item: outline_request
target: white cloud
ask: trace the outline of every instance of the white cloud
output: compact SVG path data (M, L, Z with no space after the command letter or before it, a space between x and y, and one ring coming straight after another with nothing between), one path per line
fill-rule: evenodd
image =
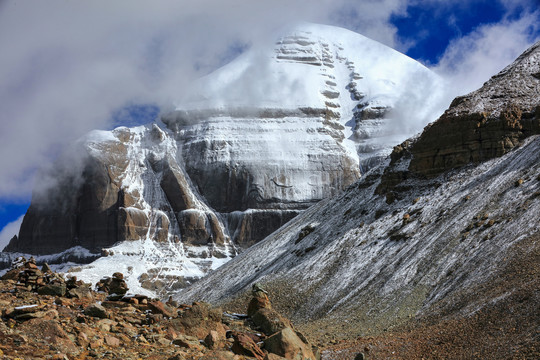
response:
M5 225L3 229L0 232L0 251L1 251L7 246L9 242L13 237L13 236L18 235L20 227L22 223L24 216L25 215L22 215L16 220Z
M450 43L438 64L433 69L447 79L450 84L448 96L450 98L468 93L481 87L484 82L508 65L533 43L539 39L531 39L531 34L537 31L540 26L537 22L539 15L538 12L526 14L517 20L504 20L499 23L481 26L467 36L457 39Z
M165 108L190 90L190 81L222 64L230 55L230 46L273 40L273 31L294 21L310 21L344 26L401 50L408 46L396 40L396 29L390 22L391 14L405 14L408 5L419 0L323 0L315 2L304 0L255 1L251 0L202 0L196 1L178 0L144 1L140 0L67 2L62 0L36 1L4 0L0 5L0 108L0 199L27 197L31 190L33 169L50 161L59 150L91 129L108 127L111 114L126 104L135 102L154 103ZM441 73L468 79L473 75L480 81L513 59L528 43L523 35L527 19L520 22L505 22L453 43L437 68ZM480 70L466 74L465 68ZM475 56L468 59L467 52Z
M36 166L50 161L56 151L91 129L108 127L111 113L126 104L132 102L156 103L161 106L170 106L184 91L188 91L191 80L219 66L231 45L249 43L256 39L264 39L276 29L296 18L303 17L309 20L322 20L318 15L325 12L307 1L286 2L282 0L270 2L242 0L224 2L218 1L113 1L70 2L54 1L5 1L0 6L0 46L2 53L0 60L0 154L0 198L23 196L29 193L32 186L31 173Z

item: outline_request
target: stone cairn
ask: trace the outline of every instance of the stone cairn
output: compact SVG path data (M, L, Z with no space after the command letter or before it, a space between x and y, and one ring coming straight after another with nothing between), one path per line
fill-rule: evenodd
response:
M2 276L2 280L11 280L16 282L16 289L36 292L41 295L65 296L67 292L71 292L72 297L77 297L84 290L88 291L90 286L74 277L70 277L66 280L60 273L53 272L49 265L45 263L40 270L34 258L27 259L21 256L16 259L12 264L12 269Z
M117 295L120 299L127 293L128 287L124 279L124 275L120 272L116 272L110 277L105 277L100 280L96 285L96 289L99 291L105 292L112 296Z

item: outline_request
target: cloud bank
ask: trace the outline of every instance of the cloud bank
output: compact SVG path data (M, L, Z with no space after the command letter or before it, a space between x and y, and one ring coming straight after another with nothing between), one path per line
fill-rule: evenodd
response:
M3 50L0 59L0 162L0 201L15 201L29 196L34 183L33 176L37 167L52 161L65 146L91 129L114 126L113 115L126 106L139 103L152 104L166 110L189 89L191 81L223 65L252 43L274 40L273 35L278 29L298 21L308 21L343 26L403 51L409 46L411 39L398 39L390 17L397 14L406 15L408 5L416 4L419 0L352 0L292 1L214 0L186 1L103 1L69 2L56 0L46 1L23 1L7 0L0 3L0 46ZM531 26L535 26L538 13L479 28L472 34L452 42L436 68L439 73L455 79L453 93L472 90L513 59L531 43ZM503 0L510 12L525 1ZM443 4L442 0L429 0Z

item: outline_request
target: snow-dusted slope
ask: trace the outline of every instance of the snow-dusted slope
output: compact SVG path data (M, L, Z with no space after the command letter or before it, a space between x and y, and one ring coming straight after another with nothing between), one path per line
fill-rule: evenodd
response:
M362 332L369 328L397 325L449 296L488 279L504 264L508 249L516 243L538 232L540 228L537 216L540 211L540 137L528 138L526 145L500 158L427 181L410 180L402 184L411 190L402 193L402 199L388 205L384 196L373 195L381 174L375 169L341 195L315 205L264 240L176 296L183 301L201 299L213 302L225 301L243 291L248 291L254 282L260 282L271 292L282 296L297 320L302 321L328 316L341 316ZM469 313L485 305L468 299L462 310ZM300 236L302 229L313 229L305 238Z

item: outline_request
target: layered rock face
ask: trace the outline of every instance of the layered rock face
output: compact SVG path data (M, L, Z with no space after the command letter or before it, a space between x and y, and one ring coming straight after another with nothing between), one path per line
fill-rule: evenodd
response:
M437 122L426 128L419 139L411 148L413 156L410 166L412 172L430 177L435 176L446 170L474 162L478 162L501 156L515 147L527 136L540 133L540 41L530 48L511 64L483 85L480 89L465 96L456 98L448 109Z
M256 46L228 65L199 80L174 112L163 115L159 123L133 128L122 127L111 131L95 131L84 138L43 177L46 181L36 191L18 237L7 246L6 251L40 254L52 254L77 246L110 255L91 265L87 281L95 281L115 263L122 263L126 274L139 274L140 282L152 287L185 286L178 278L191 279L202 276L234 256L240 247L246 248L267 236L314 203L339 193L359 178L363 172L387 154L396 139L396 128L414 130L414 124L425 124L436 103L440 79L414 60L360 35L338 28L306 24L289 32L270 47ZM400 104L415 97L426 100L422 110L403 111Z
M223 232L224 227L211 209L193 193L187 177L175 158L176 144L157 125L131 129L119 128L109 132L94 132L74 146L79 157L65 158L43 176L52 182L35 192L32 204L24 219L18 240L9 244L5 251L23 252L41 254L53 254L74 246L80 245L96 253L120 241L150 239L159 243L170 242L169 234L183 237L184 243L194 245L212 243L221 245L228 240Z

